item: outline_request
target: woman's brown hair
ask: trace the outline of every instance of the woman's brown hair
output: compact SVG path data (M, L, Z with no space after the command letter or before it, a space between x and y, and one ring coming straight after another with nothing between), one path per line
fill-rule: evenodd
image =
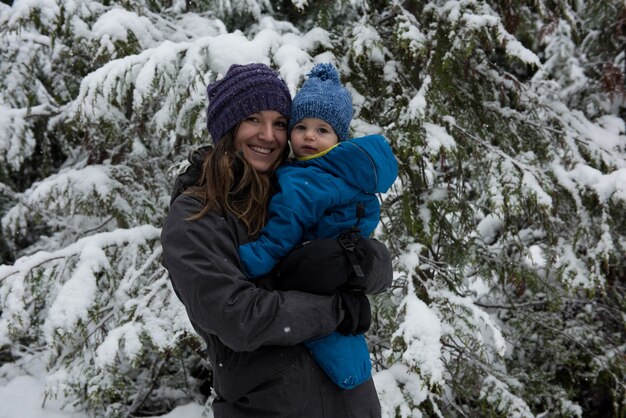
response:
M252 167L244 157L242 152L236 150L234 139L238 125L227 133L205 156L201 178L195 186L188 189L187 193L201 199L203 203L202 210L189 219L199 219L211 210L218 208L229 212L245 224L249 236L256 236L264 225L267 219L268 205L273 189L273 175L275 170L286 158L289 152L287 146L282 156L266 173L260 173Z

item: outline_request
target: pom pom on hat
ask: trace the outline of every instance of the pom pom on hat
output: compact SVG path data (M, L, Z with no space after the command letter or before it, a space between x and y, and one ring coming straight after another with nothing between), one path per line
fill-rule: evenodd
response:
M254 113L266 110L274 110L289 118L291 105L291 96L285 83L276 72L266 65L255 63L256 64L239 65L235 64L231 66L223 78L207 85L207 93L209 101L207 109L207 127L214 143L217 144L225 134L242 120Z
M341 84L338 72L337 71L332 64L324 63L315 65L308 75L309 78L317 78L323 81L332 81L339 85Z
M342 85L337 71L332 64L324 63L315 65L308 75L308 78L293 99L289 127L290 131L296 123L306 118L318 118L324 120L332 126L340 141L349 139L349 127L353 114L351 95Z

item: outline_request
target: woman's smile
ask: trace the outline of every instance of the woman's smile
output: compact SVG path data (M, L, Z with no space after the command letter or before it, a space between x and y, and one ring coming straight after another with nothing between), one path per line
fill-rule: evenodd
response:
M249 149L250 147L252 150L262 154L270 154L272 151L272 149L253 145L249 145Z

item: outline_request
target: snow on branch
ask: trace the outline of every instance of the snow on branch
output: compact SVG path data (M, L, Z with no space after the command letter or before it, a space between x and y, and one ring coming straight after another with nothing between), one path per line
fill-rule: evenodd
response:
M78 216L88 216L100 213L102 218L110 216L112 203L118 206L122 205L122 197L116 192L124 187L121 182L115 179L115 175L121 175L117 171L129 170L124 167L118 168L111 166L98 166L94 165L78 169L69 169L53 175L44 180L34 183L29 189L18 195L18 203L7 211L1 220L5 236L16 236L28 234L29 220L38 214L47 224L54 223L56 213L64 219L69 215ZM93 208L94 200L101 203ZM71 227L66 221L65 228ZM73 219L77 222L81 219Z
M356 58L362 57L364 59L383 65L385 60L385 53L382 40L380 35L374 27L366 23L367 19L363 18L361 24L355 25L353 29L352 38L351 51Z
M483 31L493 33L498 41L505 47L506 54L510 57L518 59L525 63L539 67L541 66L541 61L536 54L524 46L517 40L515 36L508 32L503 25L500 16L485 2L452 1L448 1L442 6L429 5L425 9L435 8L439 16L447 20L459 28L459 33L452 33L456 39L455 48L465 48L466 44L462 41L470 37L462 32L473 31L478 32Z
M484 381L480 393L480 398L495 406L497 411L508 417L515 418L534 418L535 416L530 409L527 403L521 398L512 393L508 385L490 374Z
M313 61L307 51L329 43L327 33L316 28L302 35L291 32L281 33L284 29L273 25L271 20L264 19L260 30L251 40L240 32L205 36L184 42L165 41L155 47L145 50L141 53L110 61L83 79L78 96L67 107L67 117L86 125L101 122L112 124L124 123L140 115L146 115L157 130L175 129L180 134L188 134L188 121L197 120L193 133L201 134L204 127L203 119L197 117L206 104L205 84L226 73L230 65L257 62L271 64L272 57L279 66L279 70L293 91L309 63Z
M137 15L134 11L129 11L116 7L106 12L98 18L92 27L91 37L97 40L112 53L115 51L114 41L119 41L128 42L128 33L131 32L139 42L141 49L153 47L163 41L163 33L155 27L148 17Z
M441 358L443 352L440 340L443 332L440 319L432 309L417 297L412 279L406 278L406 294L398 310L404 313L391 340L400 339L405 347L402 354L402 363L409 367L431 386L443 384L444 367ZM409 272L414 271L421 262L419 256L420 246L413 246L410 251L402 256L400 261L403 269Z
M52 343L52 334L58 327L70 332L77 321L88 321L88 310L95 302L98 275L111 267L104 249L114 246L125 246L142 245L158 239L160 230L149 224L126 230L120 229L83 238L63 249L52 252L42 251L19 259L12 265L0 265L0 297L3 307L3 314L0 320L0 344L7 344L12 340L11 335L36 332L28 329L31 325L34 303L43 298L48 312L44 326L47 343ZM43 294L36 294L44 290L46 284L51 287ZM41 287L37 287L37 281L44 282Z
M34 110L35 114L44 112L46 109L45 105L30 109L12 109L0 105L0 124L3 128L0 131L0 154L4 162L17 171L21 166L25 158L29 157L33 153L36 143L31 124L28 120L28 117Z

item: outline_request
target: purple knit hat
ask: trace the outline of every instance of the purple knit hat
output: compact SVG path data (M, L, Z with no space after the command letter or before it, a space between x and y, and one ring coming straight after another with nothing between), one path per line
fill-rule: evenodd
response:
M239 122L251 114L265 110L272 110L277 111L289 119L291 106L291 96L285 83L274 70L263 64L258 64L239 65L235 64L230 67L227 73L223 78L208 85L207 90L209 104L207 110L207 126L214 144L218 143L225 134Z

